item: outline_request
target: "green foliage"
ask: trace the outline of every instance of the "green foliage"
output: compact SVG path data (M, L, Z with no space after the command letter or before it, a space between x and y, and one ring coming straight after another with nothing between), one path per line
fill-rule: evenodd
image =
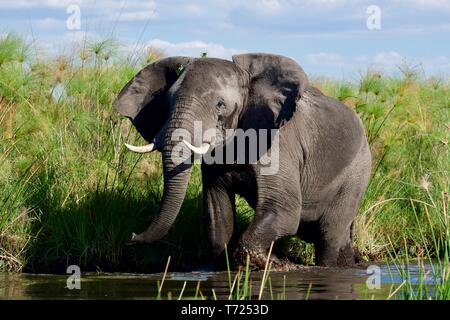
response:
M19 35L12 33L8 33L5 37L0 38L0 66L6 63L11 62L17 62L22 63L28 58L29 52L29 45L25 43L25 42Z
M103 60L106 62L112 57L117 54L118 49L119 47L117 42L113 39L104 39L98 41L92 42L88 44L88 50L92 53L96 60L97 61Z
M359 89L361 93L373 93L377 96L383 89L383 81L380 74L373 72L368 72L361 80L360 85L360 89Z
M411 300L450 300L450 275L449 271L450 259L450 223L448 215L448 195L442 193L440 198L435 198L427 189L428 201L422 201L411 199L410 202L415 212L417 222L416 227L420 236L416 243L407 243L406 236L403 240L404 251L409 253L403 255L399 254L391 242L392 251L390 260L396 270L401 276L403 281L396 291L395 298ZM427 224L423 223L419 215L419 210L422 210L426 216ZM437 249L441 254L440 259L435 259L434 252ZM412 266L418 270L417 275L412 276L411 271ZM427 227L432 229L432 237L427 236ZM421 245L423 251L419 253L416 250L417 244ZM411 256L417 256L417 260L411 262ZM428 265L427 269L424 264Z
M9 101L14 102L24 99L28 96L28 92L29 88L33 86L33 81L34 79L31 74L27 72L21 64L11 62L3 64L0 68L0 96Z
M339 85L336 89L334 96L341 101L345 101L346 99L351 98L356 96L355 89L351 84L347 84L346 83Z

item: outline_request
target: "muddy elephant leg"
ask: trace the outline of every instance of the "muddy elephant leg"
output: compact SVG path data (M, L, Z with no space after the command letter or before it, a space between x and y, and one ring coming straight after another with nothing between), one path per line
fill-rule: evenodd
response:
M296 234L300 222L301 206L301 197L299 183L292 181L273 181L276 177L268 177L273 180L267 184L261 183L261 186L277 186L276 189L265 190L260 187L258 197L259 197L255 212L255 217L246 230L239 241L237 250L235 252L235 262L244 265L248 254L253 268L260 269L264 269L267 259L267 254L271 244L273 242L284 236ZM273 269L286 269L287 263L281 262L272 254L273 264Z
M263 270L266 264L268 251L272 242L274 242L284 236L296 234L298 227L300 215L300 206L292 210L266 208L257 209L254 219L242 236L238 243L238 247L235 252L235 262L241 265L245 265L247 255L249 255L252 268ZM280 261L272 252L271 257L273 265L272 270L280 270L291 269L287 262Z
M342 267L350 267L354 265L360 261L359 256L355 251L353 244L352 238L348 230L344 230L342 237L338 238L333 238L336 240L325 239L317 243L316 248L316 265L322 266L333 267L337 266ZM337 246L336 243L341 243Z
M207 230L209 237L212 257L216 264L218 259L224 252L225 245L229 243L234 231L235 219L235 194L229 190L229 184L224 177L216 176L210 173L203 175L203 201L204 213L207 223Z
M354 247L353 242L353 236L354 234L353 229L354 223L352 223L350 230L350 238L348 242L343 246L340 249L337 262L337 265L343 267L353 266L355 264L361 262L361 257L359 251Z
M341 241L342 236L337 239L334 237L329 237L322 235L323 239L322 239L315 243L315 264L318 266L334 267L338 266L338 259L341 247L341 243L336 241Z

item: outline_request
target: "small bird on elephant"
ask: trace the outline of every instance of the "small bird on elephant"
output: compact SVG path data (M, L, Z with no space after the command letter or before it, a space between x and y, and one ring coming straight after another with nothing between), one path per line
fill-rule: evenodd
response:
M191 158L195 155L206 156L223 149L230 153L226 146L230 143L229 131L256 132L258 140L268 140L266 151L258 150L256 160L252 161L211 162L203 161L201 165L203 188L203 213L207 224L212 260L219 259L227 246L232 248L236 264L245 264L248 255L252 267L263 269L268 258L268 251L274 241L288 235L297 235L304 240L314 244L316 264L320 266L338 266L351 265L357 262L353 241L354 220L369 180L371 169L371 154L361 120L355 112L339 101L325 95L311 84L302 68L291 58L274 54L250 53L232 56L232 61L212 58L168 57L155 61L140 71L121 91L114 104L117 111L131 120L135 128L149 144L142 146L126 145L131 151L144 153L157 150L162 154L164 190L159 210L148 228L140 234L133 234L132 241L138 243L151 243L165 237L176 218L184 200L192 166ZM254 218L242 235L236 235L235 217L236 213L235 196L241 195L255 211ZM213 130L218 133L194 139L196 122L200 124L202 132ZM266 152L276 164L275 170L267 170ZM236 146L248 152L252 144L243 143ZM280 260L271 255L274 268L283 264ZM276 134L263 137L263 133L276 130Z

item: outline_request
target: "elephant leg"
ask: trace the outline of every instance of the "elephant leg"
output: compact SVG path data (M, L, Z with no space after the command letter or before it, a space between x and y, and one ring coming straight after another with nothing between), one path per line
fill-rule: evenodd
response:
M316 242L315 245L315 264L318 266L334 267L337 266L337 261L339 250L339 246L335 245L327 239Z
M260 269L264 269L267 261L268 250L272 243L284 236L296 234L298 227L300 215L300 206L296 209L292 210L257 209L254 219L242 236L238 243L238 247L235 252L235 259L237 264L245 265L247 254L250 258L250 262L253 268ZM271 257L273 265L273 270L276 269L280 270L291 269L292 266L287 263L280 261L272 252Z
M234 231L235 219L235 196L234 192L230 191L229 185L224 177L211 177L214 175L210 174L208 175L203 175L203 190L204 212L207 222L207 229L210 241L211 249L213 260L218 260L219 256L224 252L225 245L229 243Z
M337 265L341 267L352 266L357 263L361 262L361 257L359 251L353 245L353 229L354 223L352 223L350 231L350 241L349 241L343 246L340 249L337 262Z
M239 241L235 256L236 263L244 264L248 255L253 268L260 269L264 269L267 259L267 254L271 243L284 236L296 234L299 225L301 212L301 197L299 184L294 181L274 181L277 177L269 177L270 181L267 184L260 181L258 200L258 204L255 211L255 217L246 230ZM273 265L273 269L285 270L290 269L293 265L279 261L276 257L272 255ZM278 185L277 189L264 189L266 186ZM278 190L283 190L282 194Z
M337 195L330 205L325 211L320 221L320 239L315 243L316 259L316 265L333 267L336 266L350 266L354 265L356 261L355 256L355 251L353 247L353 223L362 198L364 188L358 185L344 184L340 189Z

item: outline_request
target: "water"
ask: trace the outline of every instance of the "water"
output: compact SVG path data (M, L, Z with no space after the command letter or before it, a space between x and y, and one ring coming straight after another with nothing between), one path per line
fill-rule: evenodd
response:
M154 299L157 295L157 281L162 279L162 274L126 274L120 273L82 274L81 279L81 289L67 289L67 275L10 274L0 273L0 299ZM285 273L277 272L271 273L272 292L275 299L279 294L284 293L286 299L305 299L309 292L309 299L386 299L392 291L402 283L403 279L394 267L386 265L378 265L380 273L378 278L370 278L369 282L376 286L378 279L380 285L378 289L369 289L367 283L369 275L366 268L352 269L337 269L310 267L298 271ZM187 282L183 295L184 298L194 297L197 285L200 281L200 291L205 297L212 298L212 288L219 299L227 299L229 292L228 277L226 272L192 272L188 273L171 273L167 274L161 297L166 298L171 295L173 299L177 299L185 281ZM252 273L253 291L257 296L262 273ZM419 276L418 266L410 265L410 275L413 280ZM270 298L267 289L264 298Z

